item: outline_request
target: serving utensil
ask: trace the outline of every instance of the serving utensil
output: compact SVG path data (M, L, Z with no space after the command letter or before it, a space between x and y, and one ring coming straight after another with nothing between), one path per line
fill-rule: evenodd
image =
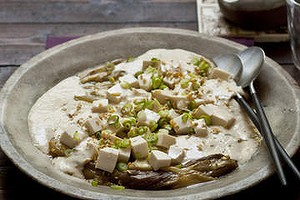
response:
M222 56L218 56L218 59L213 59L217 66L231 73L235 69L242 67L242 72L239 78L233 77L237 80L240 80L236 83L244 88L249 86L250 92L256 108L256 114L249 105L241 95L237 93L235 98L239 103L246 111L253 122L260 131L264 138L271 156L275 164L282 185L288 185L279 159L278 153L294 173L300 180L300 174L298 170L287 153L274 135L271 128L259 99L256 92L253 82L258 75L263 64L264 63L265 55L262 49L257 47L250 47L236 55L233 54L232 58L227 55ZM228 67L228 71L223 65L230 62L232 65ZM239 73L237 73L232 75L237 77ZM241 60L236 59L237 55Z

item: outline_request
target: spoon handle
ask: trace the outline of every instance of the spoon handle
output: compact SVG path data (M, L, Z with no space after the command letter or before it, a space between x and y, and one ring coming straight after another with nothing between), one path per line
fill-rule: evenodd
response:
M286 178L283 171L279 158L278 153L275 147L275 142L273 136L272 138L272 133L270 125L264 111L256 92L255 87L254 89L253 81L251 81L250 86L250 93L252 97L256 110L259 122L260 128L263 134L262 134L265 140L265 142L268 148L272 158L275 164L279 178L282 184L282 185L286 186L287 184Z
M299 171L291 159L288 153L287 152L280 143L274 134L272 132L272 137L273 137L275 142L275 146L279 152L279 154L284 161L285 161L287 165L293 172L298 180L300 180L300 173ZM244 108L249 117L260 132L261 132L259 122L259 120L256 114L252 109L248 103L246 101L241 95L237 93L235 97L235 100L240 104L242 108Z

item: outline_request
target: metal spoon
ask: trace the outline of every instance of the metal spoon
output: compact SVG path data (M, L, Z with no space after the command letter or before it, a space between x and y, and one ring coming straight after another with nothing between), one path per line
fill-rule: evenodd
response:
M238 84L244 87L249 86L250 92L255 106L258 119L260 123L259 124L260 129L265 140L265 142L269 150L271 156L274 162L282 185L287 185L287 183L283 170L282 166L280 162L278 152L275 145L275 142L271 128L260 101L257 95L253 82L258 75L261 69L264 62L265 56L264 52L261 48L255 47L250 47L238 54L241 59L243 64L243 71L242 76Z
M253 80L257 77L264 62L265 55L262 49L255 47L250 47L239 54L240 59L236 59L237 56L234 53L232 57L225 55L218 56L218 59L214 59L217 66L231 73L238 68L243 68L241 73L236 73L235 75L239 81L237 83L243 87L250 85L250 89L252 95L256 100L256 104L260 104L260 115L262 111L264 116L265 116L261 105L256 95L255 89L253 85ZM283 185L286 185L286 180L281 166L278 159L277 150L281 156L297 177L300 180L300 173L297 168L292 161L288 154L281 145L277 139L273 134L270 126L265 117L266 122L263 124L268 128L263 128L268 130L262 130L260 120L256 114L245 100L240 94L236 94L235 98L239 103L247 112L250 118L256 126L262 133L265 139L267 144L271 141L272 145L267 145L273 159L273 154L275 154L275 158L274 161L279 172L280 179ZM225 63L230 63L229 70L228 67L224 67Z

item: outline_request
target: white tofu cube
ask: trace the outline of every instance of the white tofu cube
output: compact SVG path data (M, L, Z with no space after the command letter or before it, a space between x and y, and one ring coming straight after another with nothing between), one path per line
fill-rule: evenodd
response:
M93 107L91 108L92 112L99 113L107 112L108 103L108 99L101 99L99 100L93 101Z
M77 128L75 127L71 127L62 132L62 133L60 137L60 142L71 148L73 148L79 144L83 139L87 137L87 135Z
M167 154L161 151L157 150L152 150L151 155L150 153L149 163L155 171L163 167L167 167L170 166L171 162L171 157Z
M220 108L219 108L217 112L215 112L211 115L211 119L212 125L219 125L224 127L225 128L230 128L233 124L235 121L235 119L233 115L228 111L224 109Z
M168 148L172 145L176 143L176 137L172 136L167 133L161 132L160 131L157 133L158 139L156 145L160 147Z
M170 109L168 112L168 117L171 119L173 119L179 116L180 116L174 109Z
M119 151L116 149L108 147L106 147L104 148L99 150L98 156L95 167L98 169L100 169L106 171L110 173L112 173L117 163L119 154Z
M213 68L211 72L209 77L212 79L216 79L218 78L224 80L230 80L228 79L232 78L232 74L227 72L226 71L219 68Z
M129 90L127 89L121 88L123 87L119 84L115 84L115 85L108 89L107 92L107 100L108 98L109 102L114 103L119 103Z
M139 87L139 83L137 78L135 78L135 76L131 74L127 74L123 76L118 79L122 82L124 82L130 84L131 87L137 88Z
M157 113L148 109L147 109L140 111L137 115L138 121L138 125L143 125L150 126L151 123L157 123L160 118L160 115Z
M146 90L146 91L150 91L152 88L152 73L142 73L144 74L140 74L138 77L138 81L139 85L140 88Z
M206 137L208 134L208 132L206 124L204 119L198 119L200 120L195 120L192 122L194 129L195 135L201 137Z
M205 105L201 105L196 109L195 110L193 113L193 114L195 118L199 118L202 115L206 115L211 116L218 108L218 106L212 104L209 104Z
M131 152L131 148L130 146L126 148L120 148L118 149L119 151L118 161L122 162L126 162L127 163L130 157Z
M175 130L176 134L188 134L191 130L192 126L192 122L191 119L188 118L186 121L183 121L182 116L184 115L181 115L177 117L171 120L170 119L170 123L173 129Z
M130 138L132 151L133 151L133 154L137 159L144 158L148 155L149 150L147 141L145 139L140 136L135 136L137 137Z
M180 164L183 160L185 155L184 150L180 147L178 147L173 145L171 146L170 147L168 153L168 154L171 158L171 162L173 165Z
M89 135L91 135L98 131L102 130L102 125L100 120L96 118L91 118L87 120L84 123L84 125L87 129L89 133Z

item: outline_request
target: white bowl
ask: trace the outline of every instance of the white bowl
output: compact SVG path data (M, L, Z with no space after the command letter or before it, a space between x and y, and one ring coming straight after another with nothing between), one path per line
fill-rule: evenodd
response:
M0 140L1 148L14 163L18 167L24 172L40 183L65 194L79 198L90 199L130 199L134 198L145 199L202 199L215 198L234 193L252 186L266 178L274 171L268 153L263 145L255 156L245 165L218 180L169 191L148 191L127 189L123 191L116 191L104 186L94 187L83 181L58 172L52 167L49 158L38 150L32 143L28 130L27 121L28 112L36 100L45 92L63 79L91 66L118 58L125 58L139 55L150 49L157 48L180 48L195 52L211 58L224 53L241 51L246 47L224 39L203 35L192 31L164 28L132 28L105 32L88 36L71 41L48 50L36 56L21 66L9 79L1 91L0 101L1 115L1 127ZM299 135L300 131L299 121L300 91L295 81L275 62L268 58L256 82L262 100L274 131L278 135L278 139L291 155L298 149L300 139Z

